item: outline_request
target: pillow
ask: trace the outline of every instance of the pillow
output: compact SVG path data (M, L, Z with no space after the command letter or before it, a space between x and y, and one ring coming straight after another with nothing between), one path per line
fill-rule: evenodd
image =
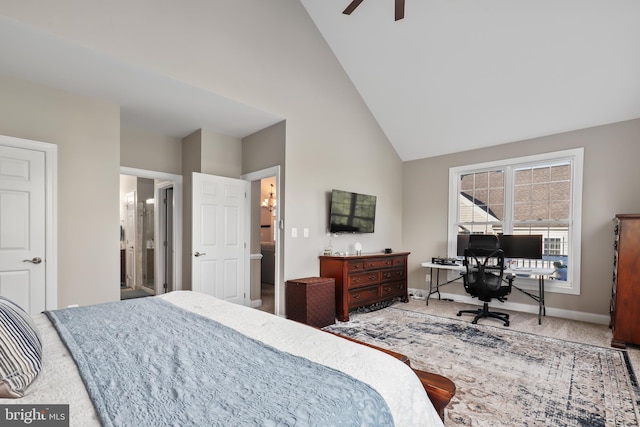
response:
M19 306L4 297L0 297L0 398L18 398L23 396L25 390L36 377L41 368L41 362L42 346L39 334L31 317Z

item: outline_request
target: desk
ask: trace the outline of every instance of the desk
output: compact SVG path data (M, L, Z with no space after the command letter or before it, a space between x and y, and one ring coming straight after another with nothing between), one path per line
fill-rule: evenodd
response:
M466 267L462 265L454 265L438 264L431 262L422 262L421 266L430 269L429 291L425 301L427 305L431 295L437 293L440 300L439 286L440 287L458 280L462 277L463 272L466 272ZM549 277L555 272L555 269L549 268L516 268L514 269L505 269L503 273L514 275L525 275L538 278L538 295L533 294L518 287L512 284L513 287L523 293L537 302L539 306L538 317L538 323L541 324L541 317L546 316L545 299L544 295L545 291L544 278ZM460 272L460 276L456 277L441 284L439 281L440 270L448 270ZM433 269L436 269L436 280L434 286L433 275Z

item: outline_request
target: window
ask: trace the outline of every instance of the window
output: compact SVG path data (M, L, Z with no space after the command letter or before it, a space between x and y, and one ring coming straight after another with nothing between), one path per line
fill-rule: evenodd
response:
M545 238L543 242L543 255L550 256L562 256L567 253L566 245L566 241L562 241L565 239L554 237L556 238Z
M574 294L579 294L581 207L583 152L583 148L480 164L450 168L449 235L449 256L456 256L457 235L470 233L493 234L543 235L543 260L525 259L510 260L522 267L555 268L554 280L545 281L547 291ZM527 279L521 279L526 287Z

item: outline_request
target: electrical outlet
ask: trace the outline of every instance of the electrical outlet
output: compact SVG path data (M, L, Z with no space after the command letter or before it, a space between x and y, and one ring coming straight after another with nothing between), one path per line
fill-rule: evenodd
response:
M430 274L427 274L425 278L425 280L428 284L429 283L431 282L431 278Z
M303 231L303 237L308 238L309 236L309 230L308 228L304 228Z
M293 238L297 238L297 228L293 227L291 230L291 237Z

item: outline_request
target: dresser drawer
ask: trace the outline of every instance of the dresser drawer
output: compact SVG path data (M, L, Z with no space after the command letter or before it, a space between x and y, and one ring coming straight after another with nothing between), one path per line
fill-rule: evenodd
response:
M405 295L407 291L406 282L395 282L393 283L386 283L381 286L381 298L401 297Z
M360 288L348 291L348 303L349 307L356 307L368 304L372 302L376 302L379 298L378 291L379 293L379 286L370 286L368 287Z
M388 268L393 267L393 258L372 258L374 259L369 259L364 262L364 268L367 270L375 269Z
M405 269L403 268L393 268L395 269L382 270L381 273L381 281L383 282L403 280L405 277Z
M392 259L393 261L393 266L402 266L406 265L406 258L404 257L396 257Z
M362 273L350 274L348 277L348 288L351 289L380 283L380 271L371 271Z
M347 265L347 270L350 272L364 271L365 269L365 261L363 260L357 260L355 261L349 261Z

